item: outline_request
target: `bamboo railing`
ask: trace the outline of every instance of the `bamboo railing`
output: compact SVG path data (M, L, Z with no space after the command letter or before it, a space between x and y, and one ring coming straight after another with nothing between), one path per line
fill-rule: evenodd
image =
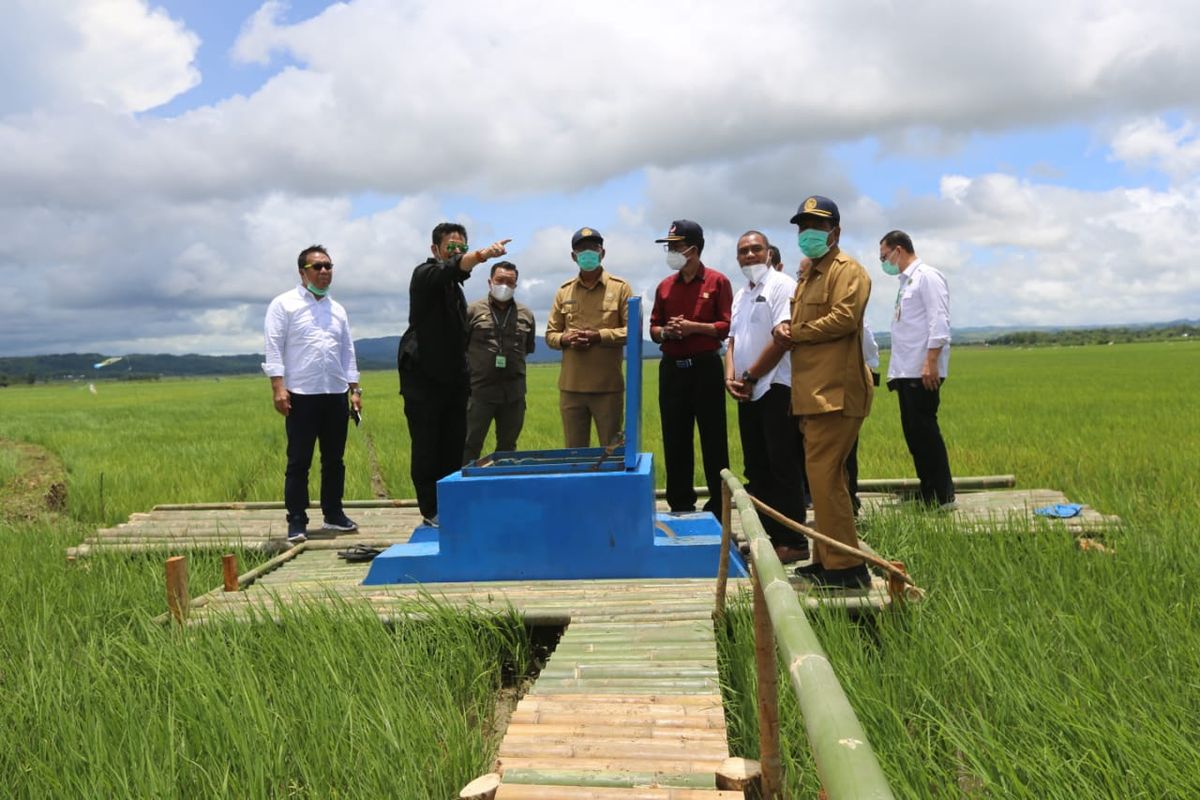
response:
M756 640L774 640L774 648L762 641L756 641L756 653L765 650L757 659L760 685L772 696L778 666L773 648L783 660L801 712L820 782L828 800L892 798L893 794L869 742L792 587L757 514L753 501L735 476L727 469L721 471L723 482L723 537L728 538L733 507L737 508L744 536L749 540L754 596ZM782 797L782 779L779 755L777 713L773 697L759 697L763 798ZM717 597L717 617L724 614L724 592ZM718 586L723 584L726 576L718 574Z

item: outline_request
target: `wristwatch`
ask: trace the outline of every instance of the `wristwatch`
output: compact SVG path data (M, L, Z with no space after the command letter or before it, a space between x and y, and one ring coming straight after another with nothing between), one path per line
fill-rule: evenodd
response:
M751 376L749 370L745 370L741 376L741 380L743 383L756 384L759 379Z
M363 392L362 387L357 387L350 390L351 395L361 396Z

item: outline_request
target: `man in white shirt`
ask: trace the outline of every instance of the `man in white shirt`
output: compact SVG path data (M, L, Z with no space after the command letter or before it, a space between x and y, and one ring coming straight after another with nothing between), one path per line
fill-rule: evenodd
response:
M920 483L919 500L930 506L945 510L954 509L955 495L946 447L937 420L941 385L947 377L950 345L949 295L946 279L941 272L926 264L916 255L911 238L904 231L892 230L880 240L880 259L884 273L899 277L900 285L896 298L891 326L891 355L888 371L888 388L898 394L902 428Z
M768 261L768 240L758 231L747 231L737 242L737 259L747 282L734 295L729 339L725 356L726 389L738 403L738 421L749 493L799 523L806 522L802 464L791 408L791 365L786 345L776 342L771 333L775 326L791 318L790 302L797 283L785 273L772 269ZM807 538L764 516L763 524L783 564L809 558Z
M344 308L327 295L332 279L333 262L322 245L311 245L298 255L300 285L274 298L268 308L265 320L265 358L262 367L271 382L275 408L284 417L288 441L284 493L290 544L307 541L308 477L315 445L319 440L321 453L321 504L325 530L354 531L358 526L344 514L342 500L345 472L343 456L351 407L357 419L361 412L362 405L359 375L349 321Z

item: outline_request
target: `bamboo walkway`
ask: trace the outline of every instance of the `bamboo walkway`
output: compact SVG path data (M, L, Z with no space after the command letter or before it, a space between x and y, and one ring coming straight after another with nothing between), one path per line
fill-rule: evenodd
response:
M255 550L274 554L287 549L285 523L281 503L231 503L190 506L158 506L150 512L132 514L128 522L100 530L66 552L69 558L85 557L97 551L132 552L213 548ZM1079 516L1063 520L1050 520L1034 516L1034 508L1070 502L1063 493L1048 489L960 491L957 496L958 509L946 515L951 524L965 532L985 532L1014 526L1034 528L1060 526L1078 535L1101 532L1119 520L1085 505ZM342 548L347 541L384 547L405 540L421 520L413 501L364 501L346 504L350 515L361 525L353 539L319 531L320 510L309 515L317 522L310 533L309 549ZM889 512L900 507L896 495L888 493L862 493L865 514ZM734 521L735 532L740 532L740 522Z

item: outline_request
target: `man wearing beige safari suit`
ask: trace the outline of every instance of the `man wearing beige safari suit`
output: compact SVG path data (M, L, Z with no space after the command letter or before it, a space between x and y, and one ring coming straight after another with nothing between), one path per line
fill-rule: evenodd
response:
M792 413L798 417L805 443L805 464L812 498L817 530L846 545L858 546L855 519L845 476L845 464L865 417L869 414L873 393L872 378L863 358L862 341L863 318L872 285L864 267L839 249L840 215L835 203L825 197L813 196L805 200L790 221L798 225L800 249L813 263L801 276L793 300L791 321L777 327L776 337L792 342ZM871 581L863 560L816 542L813 563L796 571L820 588L853 589L867 587Z

